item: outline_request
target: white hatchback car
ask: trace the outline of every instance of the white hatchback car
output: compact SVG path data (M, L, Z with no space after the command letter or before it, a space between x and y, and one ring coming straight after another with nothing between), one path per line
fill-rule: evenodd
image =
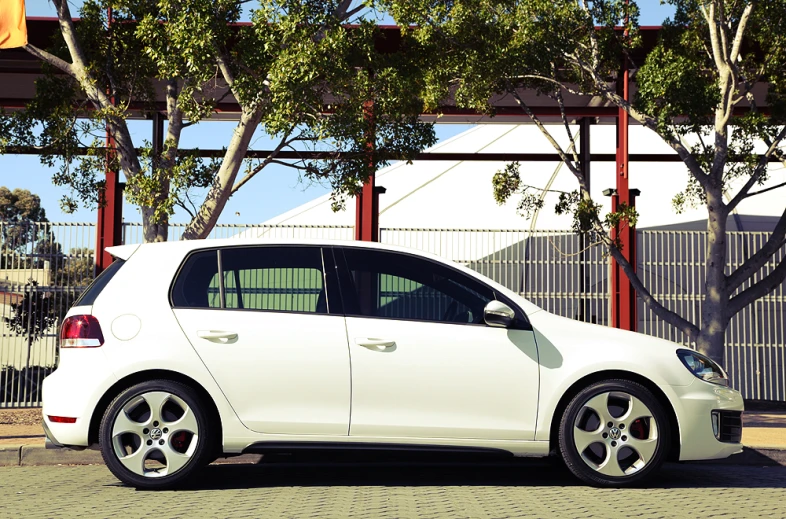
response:
M94 281L67 315L62 325L59 368L43 382L44 425L51 444L76 448L99 445L108 468L122 481L139 488L173 487L218 456L303 448L424 449L500 452L515 456L544 456L557 452L575 475L593 485L622 486L640 482L667 461L723 458L741 450L743 400L717 363L679 345L650 337L562 318L542 310L507 289L473 271L431 255L399 248L360 242L239 240L235 239L123 246L108 249L117 260Z

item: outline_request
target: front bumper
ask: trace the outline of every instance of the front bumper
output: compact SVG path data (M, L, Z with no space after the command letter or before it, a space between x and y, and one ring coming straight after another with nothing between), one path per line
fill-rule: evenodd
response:
M718 441L713 430L712 417L712 411L744 411L744 404L741 394L733 389L716 385L697 379L689 386L671 386L678 397L675 407L681 436L680 461L720 459L742 451L742 443L738 441Z

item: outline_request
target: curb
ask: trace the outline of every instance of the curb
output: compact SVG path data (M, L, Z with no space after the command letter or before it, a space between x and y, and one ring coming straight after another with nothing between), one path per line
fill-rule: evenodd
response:
M100 451L91 449L77 450L65 448L47 448L43 445L0 445L0 467L17 466L93 465L104 463ZM786 447L780 446L762 446L750 447L746 446L741 453L736 454L724 459L701 461L690 461L691 464L701 463L748 466L786 466ZM256 464L262 457L257 454L245 454L236 457L222 458L213 463L219 464Z
M88 449L79 450L66 448L46 448L45 445L34 444L32 445L0 445L0 467L19 466L46 466L69 465L93 465L104 464L100 450ZM255 454L246 454L229 458L221 458L213 463L217 464L251 464L256 463L261 459L261 455Z

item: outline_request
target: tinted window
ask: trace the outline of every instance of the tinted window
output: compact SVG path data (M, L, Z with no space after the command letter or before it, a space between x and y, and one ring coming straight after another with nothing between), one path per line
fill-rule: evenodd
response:
M245 247L222 249L221 259L226 297L226 308L237 309L318 313L327 313L328 309L322 264L322 254L318 247Z
M347 313L376 317L457 323L483 323L483 309L488 302L494 299L493 291L479 282L454 270L436 263L409 255L381 251L346 248L344 252L350 277L350 286L345 289L353 300L344 302Z
M173 287L172 296L172 304L177 307L202 308L221 308L218 273L217 251L213 250L194 253L189 256L180 271Z
M124 260L116 259L92 282L75 303L74 306L84 305L82 306L92 305L97 297L110 281L123 265L125 262Z

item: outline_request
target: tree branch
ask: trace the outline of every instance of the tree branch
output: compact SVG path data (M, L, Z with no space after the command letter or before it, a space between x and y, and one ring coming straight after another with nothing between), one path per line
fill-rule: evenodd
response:
M660 319L676 328L689 337L691 341L695 342L700 332L699 328L695 325L664 306L660 302L654 298L650 292L644 285L630 264L608 235L604 232L601 236L603 236L606 245L612 256L622 269L624 273L631 283L637 294L643 301ZM596 218L596 227L600 225L600 230L605 231Z
M541 132L547 139L565 164L578 180L582 189L586 189L586 183L583 175L579 169L572 162L570 158L553 137L540 120L538 116L534 114L527 104L523 100L512 86L509 86L508 90L519 105L536 125Z
M739 191L727 205L729 210L733 210L743 199L747 197L750 190L760 179L763 174L767 170L768 158L773 155L782 157L783 155L778 148L780 143L786 136L786 127L784 127L772 142L768 143L768 150L761 156L754 172Z
M232 195L255 176L260 171L272 162L281 150L293 141L288 139L289 136L294 129L293 126L282 138L276 147L261 163L251 170L239 181L232 187L230 195Z
M68 63L56 56L48 52L38 48L29 43L23 47L27 52L41 60L55 67L69 75L75 78L76 76L74 71L72 65Z
M753 192L748 193L745 198L747 198L762 194L779 188L782 187L786 186L786 182L785 182L772 186L768 188Z
M733 272L727 278L727 286L729 293L732 293L754 274L760 270L764 265L784 244L784 239L786 236L786 209L781 216L767 241L758 251L748 258Z
M734 316L751 303L773 291L783 283L786 278L786 261L781 261L768 275L731 299L728 304L727 309L728 318Z
M626 111L629 116L661 137L670 147L676 151L691 173L702 186L706 186L708 181L708 175L704 173L699 163L691 153L679 140L670 135L661 133L658 129L657 120L653 117L638 111L628 101L611 89L595 70L579 57L574 54L565 54L566 58L572 61L590 75L596 86L610 102Z

